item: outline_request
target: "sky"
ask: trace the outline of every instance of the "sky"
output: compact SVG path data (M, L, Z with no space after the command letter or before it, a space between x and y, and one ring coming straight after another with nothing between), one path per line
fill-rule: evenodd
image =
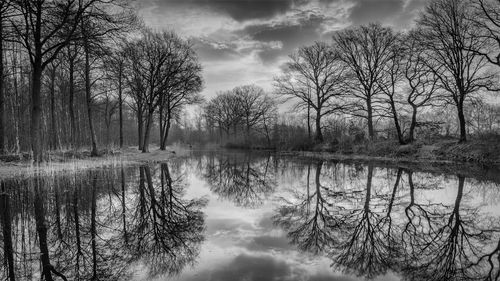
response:
M347 27L376 22L402 30L409 29L428 0L142 0L139 8L139 12L146 24L156 30L172 30L183 37L192 41L202 63L205 86L202 94L207 98L213 97L217 92L228 90L240 85L253 84L263 87L267 91L272 91L273 78L280 74L289 56L301 46L309 45L316 41L330 42L332 34L336 31Z

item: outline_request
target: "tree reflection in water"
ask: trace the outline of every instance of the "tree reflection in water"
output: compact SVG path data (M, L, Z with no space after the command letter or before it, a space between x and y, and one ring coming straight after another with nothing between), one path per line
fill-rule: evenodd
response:
M0 270L0 279L17 280L127 280L131 275L135 264L148 268L148 276L175 275L186 265L194 263L198 254L200 244L203 240L204 220L201 210L206 205L206 199L184 199L184 175L179 171L171 172L167 163L161 165L160 172L157 176L149 166L140 166L138 184L136 184L136 168L104 170L54 176L35 176L10 180L3 182L0 197L1 224L2 228L0 258L6 270Z
M201 208L205 206L206 200L201 199L193 200L183 199L185 186L182 175L176 178L172 178L168 164L162 163L160 170L160 179L153 179L150 166L140 166L140 183L138 187L138 197L136 211L131 218L130 237L135 257L140 257L143 263L149 265L149 275L154 276L166 274L177 274L188 264L192 264L198 255L200 244L203 240L204 220Z
M231 201L242 207L257 207L275 191L276 183L275 175L271 160L271 155L269 154L264 159L260 157L253 157L249 154L242 155L238 154L234 155L229 154L222 157L218 157L212 154L208 158L205 168L204 176L210 187L211 191L219 195L220 197Z
M478 202L478 183L459 175L445 177L415 172L408 169L389 169L368 165L355 165L317 161L282 161L271 155L209 154L168 163L49 176L38 175L3 181L0 192L0 280L126 280L143 273L140 278L149 279L161 276L176 276L198 260L205 229L204 209L207 203L206 198L190 198L187 193L187 170L205 180L214 197L228 200L239 208L261 208L266 212L261 219L264 223L258 225L258 231L280 233L267 224L270 210L274 210L272 221L286 233L290 243L300 250L327 258L335 270L369 279L393 273L403 280L498 280L500 276L500 220ZM281 252L273 248L271 254L292 251L286 244ZM194 193L206 192L201 185Z
M453 204L416 202L415 193L416 186L413 179L413 172L401 169L395 171L391 192L377 194L375 184L380 184L380 179L374 180L374 174L378 171L370 164L366 168L364 189L354 188L362 181L359 167L349 167L348 175L354 175L356 183L345 184L347 180L341 170L334 168L328 169L330 186L321 185L325 175L321 172L324 164L318 161L314 178L315 192L310 192L310 177L307 176L305 188L294 191L292 198L282 198L273 221L286 231L290 241L302 250L325 254L332 259L332 266L345 272L370 279L392 272L404 277L405 280L497 280L499 275L500 244L490 245L499 237L500 225L498 219L480 213L478 207L466 206L463 201L466 178L457 175L457 194ZM408 175L408 190L401 187L403 171ZM397 196L402 192L409 192L408 196ZM409 196L409 202L403 202Z

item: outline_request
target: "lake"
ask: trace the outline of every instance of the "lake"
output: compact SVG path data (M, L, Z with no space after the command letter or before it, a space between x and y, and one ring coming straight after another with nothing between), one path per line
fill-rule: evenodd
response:
M219 152L194 152L188 156L148 165L107 168L70 173L9 179L2 182L0 201L1 226L0 243L1 279L6 281L12 269L17 280L39 280L42 273L50 280L110 280L261 280L462 280L498 280L500 272L500 185L493 180L456 174L422 172L408 168L386 167L370 163L347 163L277 156L269 153Z

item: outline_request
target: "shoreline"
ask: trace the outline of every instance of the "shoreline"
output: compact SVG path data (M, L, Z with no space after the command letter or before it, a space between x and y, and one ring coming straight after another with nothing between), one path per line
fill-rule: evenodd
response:
M403 156L396 156L398 147L386 156L368 155L364 153L348 153L321 151L285 151L267 150L281 157L289 157L307 159L314 159L326 161L337 161L345 163L361 164L372 163L377 166L395 168L400 168L417 171L446 174L458 174L470 177L491 180L500 183L500 161L481 162L475 161L465 161L458 159L439 159L432 153L425 153L427 157L423 157L418 150L412 150L413 153L407 153ZM31 160L27 160L6 162L0 161L0 180L22 176L29 176L36 173L49 174L64 172L74 172L83 170L110 167L136 165L166 161L174 158L186 156L192 151L178 146L167 147L166 151L161 151L158 147L152 146L149 153L142 153L135 147L129 147L96 157L90 157L84 150L77 153L63 152L49 152L50 160L37 167L32 164ZM203 147L199 149L193 151L204 151ZM221 148L215 150L234 150ZM243 150L235 149L242 151L252 151L252 149ZM254 150L258 151L267 151L265 150Z
M0 161L0 180L2 180L16 177L31 176L35 174L50 175L55 173L76 172L89 169L93 169L109 167L137 165L151 163L156 163L183 156L186 154L186 150L176 147L168 147L166 151L162 151L157 147L152 147L149 153L143 153L135 148L128 147L109 154L105 154L95 157L85 156L85 152L79 152L78 157L64 157L65 152L49 152L49 160L38 166L33 165L32 161L28 160L5 162Z
M468 178L474 178L482 180L488 180L500 183L500 163L496 162L488 163L473 162L439 159L419 159L408 157L386 157L357 154L343 154L330 152L292 151L290 152L277 152L277 155L284 157L290 157L306 159L313 159L325 161L336 161L344 163L363 164L372 163L377 166L392 168L400 168L409 170L439 174L451 174L464 176Z

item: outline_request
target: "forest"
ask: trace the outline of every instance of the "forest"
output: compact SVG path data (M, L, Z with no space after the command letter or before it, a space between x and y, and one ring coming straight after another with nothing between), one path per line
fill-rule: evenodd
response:
M205 84L202 73L203 69L193 41L168 30L154 30L147 26L138 15L133 1L107 0L3 0L0 5L0 154L5 155L25 155L37 163L45 162L50 151L89 150L91 156L98 156L111 150L134 146L146 154L153 145L163 151L171 143L285 150L335 149L358 143L364 144L382 141L403 145L423 140L446 138L462 143L472 139L493 139L497 144L500 131L500 107L498 96L500 88L500 0L431 0L410 29L402 31L377 23L350 27L334 32L330 40L303 46L290 55L285 66L274 78L273 89L265 89L257 84L241 86L216 93L211 99L202 95Z

